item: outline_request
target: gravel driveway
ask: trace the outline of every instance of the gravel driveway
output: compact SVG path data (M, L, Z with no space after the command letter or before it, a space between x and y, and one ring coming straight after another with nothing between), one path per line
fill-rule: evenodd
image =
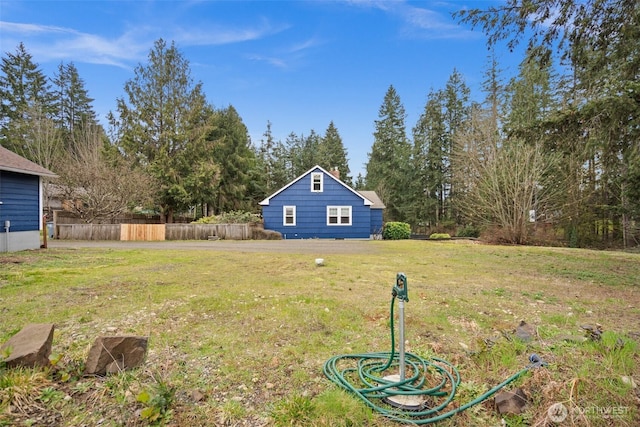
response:
M320 239L296 240L282 240L268 241L256 240L234 241L228 240L206 241L202 240L180 241L93 241L59 240L49 239L48 248L102 248L125 249L157 249L186 250L205 250L251 252L268 252L314 254L318 255L329 254L373 254L379 252L379 245L373 240L342 240Z

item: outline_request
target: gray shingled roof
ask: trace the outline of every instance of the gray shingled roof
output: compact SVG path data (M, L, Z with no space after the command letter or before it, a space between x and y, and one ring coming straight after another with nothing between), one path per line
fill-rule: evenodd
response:
M371 202L372 202L371 208L374 209L382 209L386 208L386 207L375 191L359 191L360 194Z
M1 146L0 147L0 170L15 172L26 174L50 177L57 177L57 175L45 168Z

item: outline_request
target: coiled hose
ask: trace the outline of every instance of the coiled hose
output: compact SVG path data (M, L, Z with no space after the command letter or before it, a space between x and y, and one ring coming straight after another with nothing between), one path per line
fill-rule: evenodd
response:
M488 399L502 388L517 379L532 368L546 365L537 355L532 354L529 359L531 363L526 367L471 401L443 413L454 398L461 380L458 370L446 360L434 357L425 359L411 353L405 353L406 376L403 381L394 382L384 378L382 373L388 369L399 367L398 356L395 352L394 315L395 294L391 301L391 352L338 355L331 358L324 364L323 371L326 377L334 383L359 397L366 405L386 417L395 421L417 425L424 425L437 422L450 417ZM384 404L386 398L399 395L419 396L426 403L416 410L409 410ZM427 382L428 373L438 378L439 383L431 388L423 388Z

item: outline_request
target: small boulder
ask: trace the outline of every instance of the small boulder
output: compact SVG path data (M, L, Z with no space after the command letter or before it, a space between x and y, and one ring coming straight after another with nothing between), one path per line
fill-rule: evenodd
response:
M196 390L192 390L191 395L191 400L196 403L203 401L205 398L205 394L199 390L195 389Z
M11 352L5 362L7 367L13 367L22 366L26 367L49 366L49 357L51 353L54 329L54 324L29 324L13 336L4 344L0 347L0 354L4 354L7 349Z
M602 336L603 330L602 325L596 323L595 326L591 325L582 325L579 327L585 331L585 336L590 339L594 341L600 341Z
M148 337L130 336L111 336L96 338L89 352L85 365L85 374L89 374L102 375L116 373L120 371L135 368L142 364L146 355L148 344Z
M524 411L527 403L527 398L524 392L521 388L518 388L513 391L503 391L496 394L495 399L495 405L498 413L502 415L507 414L511 414L515 415L520 414Z
M523 319L519 324L516 329L516 333L515 334L517 338L524 342L528 342L532 341L535 336L536 332L534 326L527 324Z

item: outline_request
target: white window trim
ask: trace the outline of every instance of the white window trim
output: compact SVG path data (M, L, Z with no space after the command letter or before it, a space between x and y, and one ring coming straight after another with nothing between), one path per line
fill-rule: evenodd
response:
M311 192L323 192L323 176L324 174L320 172L314 172L312 173L311 174ZM319 190L314 189L314 177L317 177L315 176L319 177L320 185L320 186Z
M285 205L287 206L283 206L283 226L295 226L297 222L296 207L295 205ZM288 223L286 222L287 216L287 209L292 209L293 211L293 223Z
M327 217L326 215L327 226L351 226L353 222L352 215L352 206L327 206ZM338 215L338 223L330 223L330 209L337 209ZM348 209L348 213L349 221L348 223L341 223L340 218L342 217L341 212L342 209Z

